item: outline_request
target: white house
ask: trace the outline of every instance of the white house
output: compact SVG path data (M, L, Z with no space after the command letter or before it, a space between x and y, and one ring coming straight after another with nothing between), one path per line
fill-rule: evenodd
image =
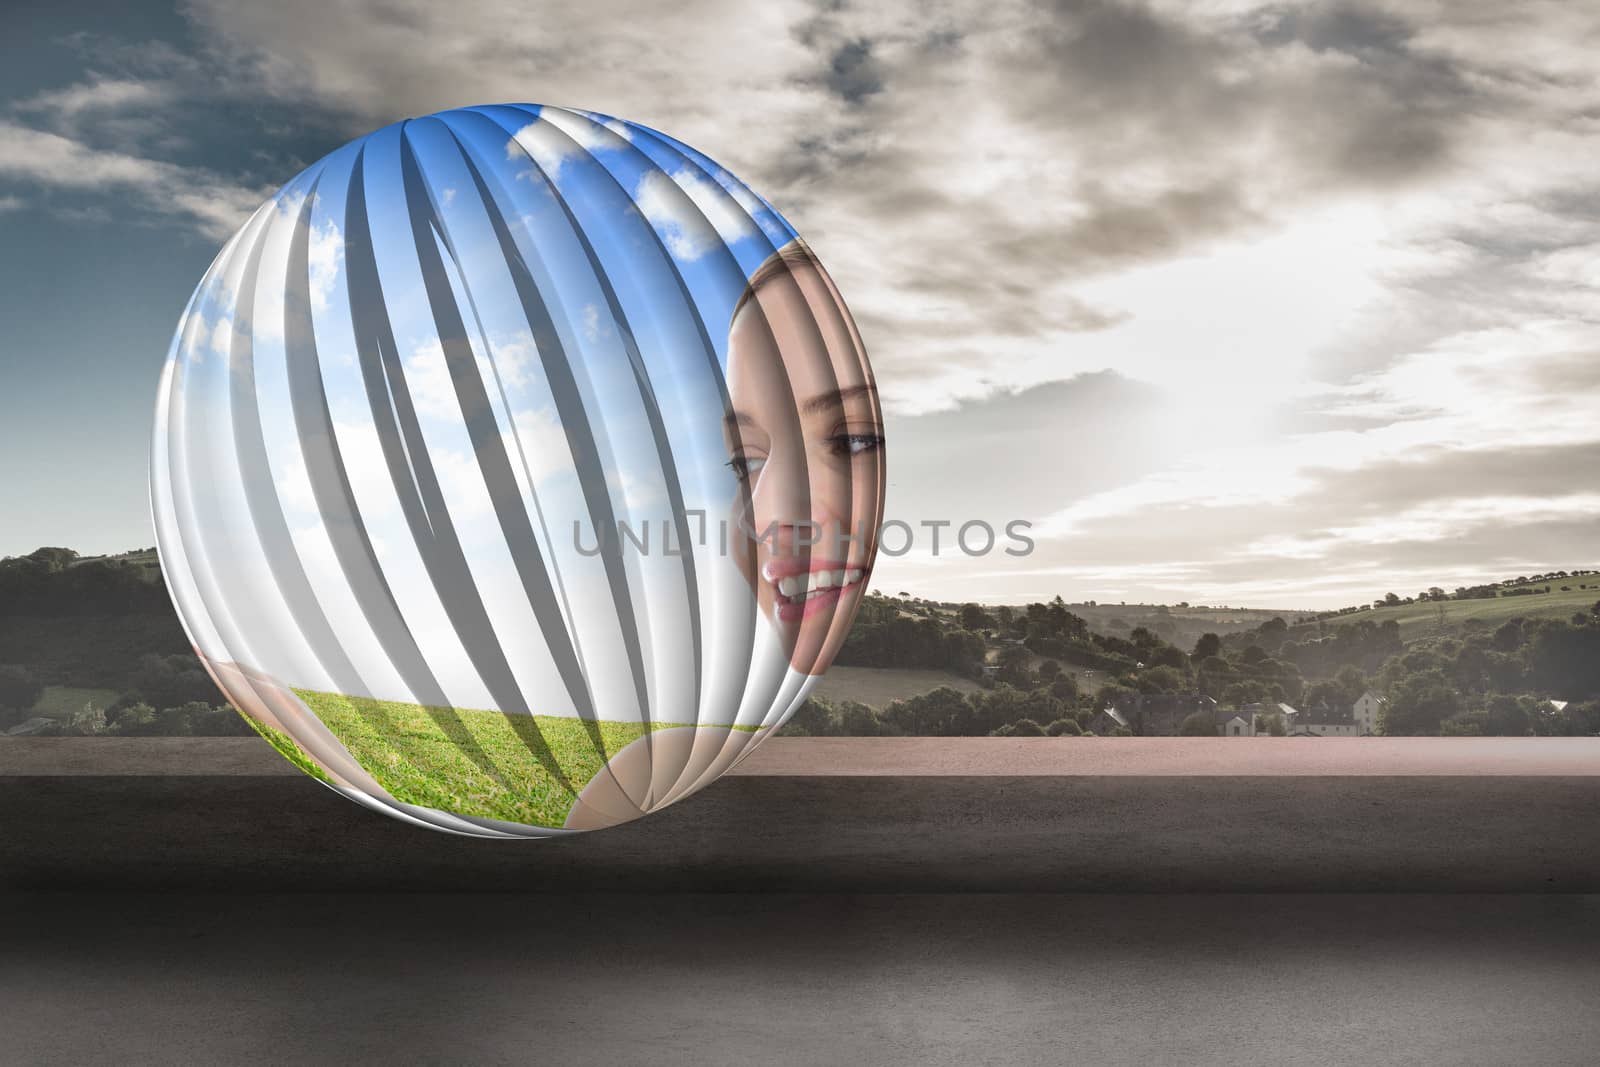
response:
M1254 736L1255 731L1253 722L1247 720L1240 715L1236 714L1222 725L1222 736Z
M1352 707L1352 716L1357 728L1357 733L1363 736L1376 735L1379 731L1379 720L1381 711L1386 702L1385 698L1368 689L1355 702Z

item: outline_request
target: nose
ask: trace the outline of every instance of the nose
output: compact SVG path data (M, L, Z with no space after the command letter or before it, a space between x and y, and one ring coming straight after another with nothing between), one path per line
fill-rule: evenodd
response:
M766 534L774 556L790 557L808 553L825 558L841 558L848 549L848 523L851 495L849 466L839 469L833 464L808 458L804 447L784 448L781 458L776 449L759 477L752 500L758 535Z

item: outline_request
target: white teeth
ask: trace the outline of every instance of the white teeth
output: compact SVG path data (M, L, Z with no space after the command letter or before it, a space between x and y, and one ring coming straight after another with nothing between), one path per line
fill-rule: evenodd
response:
M860 569L829 570L825 569L808 574L784 577L775 583L780 594L790 599L807 599L842 586L852 585L860 581L864 572Z

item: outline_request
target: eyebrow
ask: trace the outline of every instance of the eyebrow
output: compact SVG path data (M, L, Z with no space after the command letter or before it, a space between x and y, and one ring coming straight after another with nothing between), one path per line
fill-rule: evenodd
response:
M873 385L858 385L842 389L837 389L805 400L797 405L799 411L803 414L810 414L840 406L847 400L863 395L869 395L875 392Z
M841 389L833 390L810 398L797 404L797 411L802 414L812 414L842 406L845 401L859 396L875 394L875 387L871 385L859 385ZM741 426L757 426L756 420L748 413L733 411L724 416L724 422L730 428Z

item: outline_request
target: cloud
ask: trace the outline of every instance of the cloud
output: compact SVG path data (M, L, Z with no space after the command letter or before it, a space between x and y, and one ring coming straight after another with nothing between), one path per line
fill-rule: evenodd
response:
M88 115L109 111L120 111L132 108L149 108L163 103L172 97L173 88L166 83L134 79L97 79L43 92L13 105L15 111L26 114L40 114L56 121L72 121Z
M442 346L436 338L414 346L402 362L408 390L417 411L421 416L450 420L461 419L461 409ZM478 370L492 403L498 405L500 388L513 395L529 384L529 375L537 364L537 348L529 331L523 330L489 339L492 356L486 356L474 346Z
M736 199L714 181L696 171L684 169L670 175L658 170L646 171L634 191L634 200L638 208L653 225L674 256L683 260L695 260L717 247L754 236L758 231L755 223Z
M325 310L343 269L344 245L342 232L333 220L329 219L312 228L309 235L307 259L309 278L309 297L315 310Z
M506 143L506 157L513 160L524 154L529 156L550 182L557 182L564 163L583 154L616 147L615 137L632 138L613 127L621 124L595 122L583 113L569 113L555 107L544 107L536 120L519 128Z
M1342 604L1431 567L1488 578L1493 567L1582 562L1596 530L1582 517L1600 388L1594 175L1600 101L1591 55L1600 12L1583 5L1434 4L1418 0L1315 4L1219 0L955 0L844 5L795 0L555 5L535 20L509 19L489 0L446 8L419 0L292 1L268 8L235 0L194 0L184 7L200 51L95 63L112 74L29 99L0 126L0 178L61 192L113 194L212 233L226 232L255 200L246 181L168 162L161 137L138 141L104 117L139 111L141 92L198 98L201 71L227 71L226 91L358 134L387 121L448 107L538 96L655 126L703 150L780 208L825 260L860 322L890 418L890 511L937 508L959 483L964 507L1041 521L1040 551L1005 573L956 559L892 561L917 591L1030 596L1052 581L1084 595L1227 599L1248 595ZM676 255L692 260L720 241L751 235L762 201L719 173L684 172L640 183L639 204ZM629 130L551 108L512 139L550 175ZM406 366L427 406L455 410L426 352ZM515 345L496 357L508 382L518 374ZM106 211L110 198L58 210Z
M232 314L224 314L218 316L208 337L208 344L210 349L216 356L225 361L231 361L232 345L234 330L234 320Z
M201 171L112 151L101 151L67 137L0 119L0 177L24 181L55 190L104 193L133 193L146 210L183 219L213 238L223 239L239 227L266 195L263 191L247 189Z

